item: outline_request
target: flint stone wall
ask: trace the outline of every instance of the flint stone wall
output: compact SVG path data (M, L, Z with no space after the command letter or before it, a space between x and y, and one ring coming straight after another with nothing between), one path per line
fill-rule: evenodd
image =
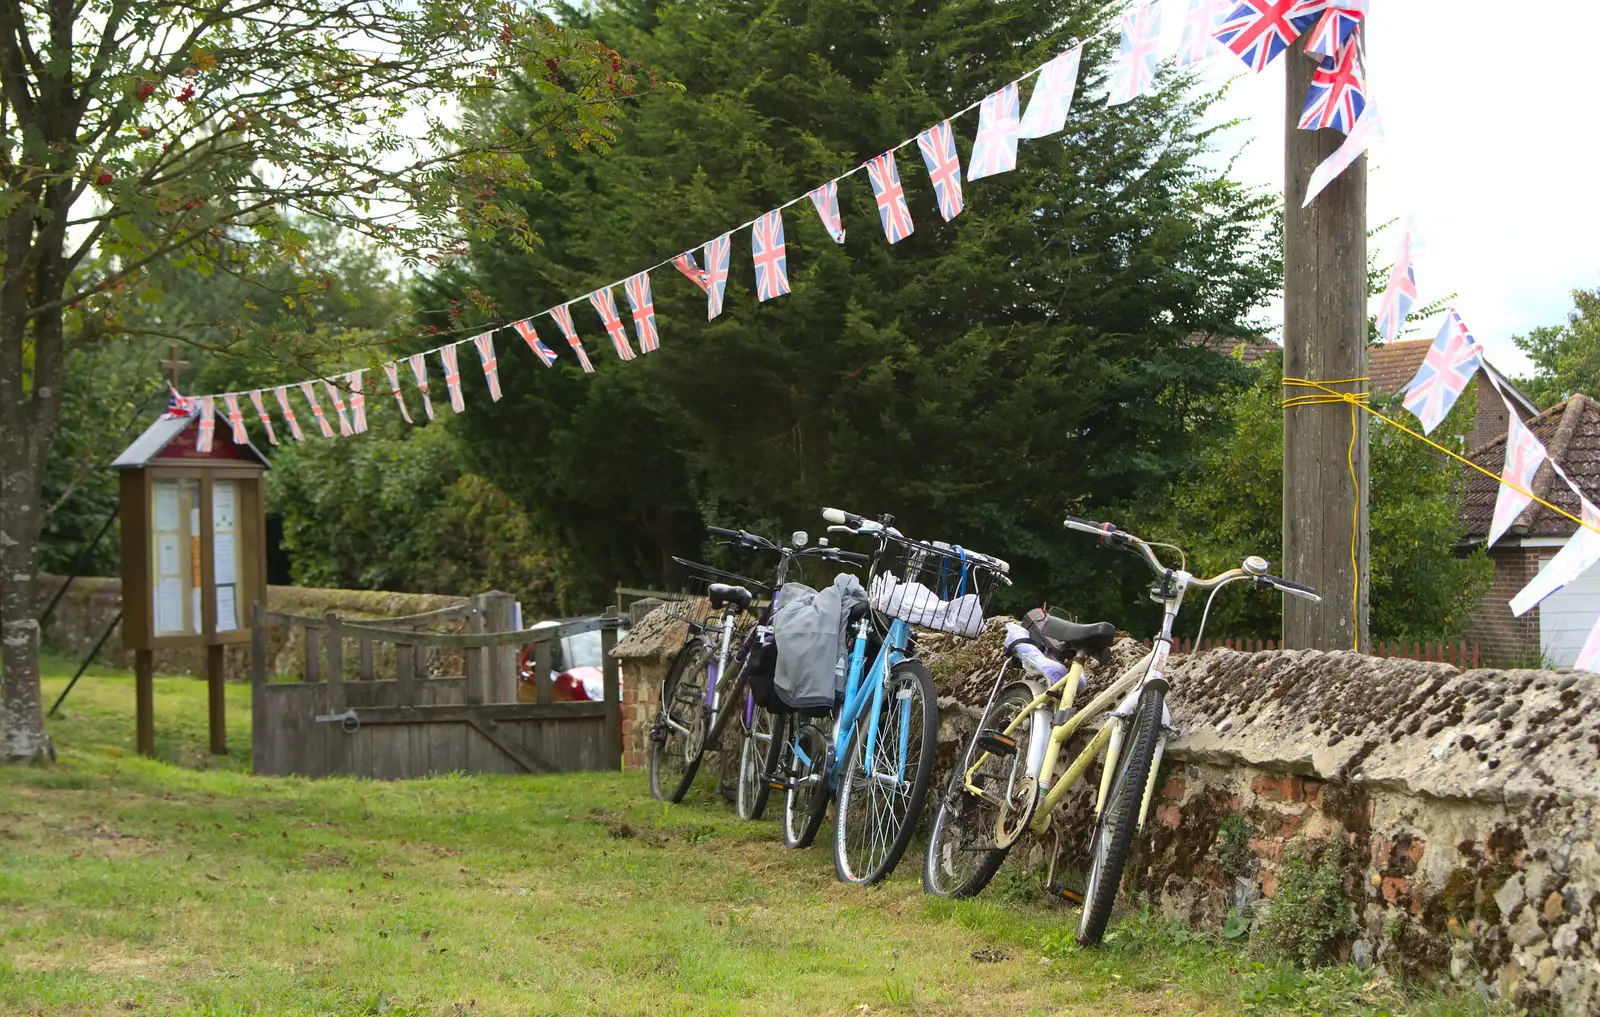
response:
M1538 1012L1600 1013L1600 964L1594 939L1600 914L1600 854L1596 845L1600 780L1600 676L1583 672L1460 670L1445 664L1311 651L1239 652L1220 650L1172 660L1170 705L1178 735L1168 746L1159 784L1128 878L1157 910L1192 927L1216 930L1235 908L1260 916L1271 907L1287 851L1316 859L1340 841L1345 890L1359 932L1331 945L1334 955L1424 979L1449 978ZM938 635L922 641L941 698L943 756L975 725L1003 655L1003 620L992 620L982 639L961 645ZM1083 868L1095 772L1054 817L1069 831L1063 864ZM1146 650L1124 638L1090 674L1091 695Z

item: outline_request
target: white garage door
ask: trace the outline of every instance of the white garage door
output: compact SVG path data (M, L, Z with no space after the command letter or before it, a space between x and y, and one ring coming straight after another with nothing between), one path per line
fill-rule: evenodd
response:
M1539 605L1541 643L1546 663L1551 666L1570 666L1574 664L1590 631L1600 617L1600 565L1596 565L1574 581L1553 594ZM1554 555L1541 554L1541 568Z

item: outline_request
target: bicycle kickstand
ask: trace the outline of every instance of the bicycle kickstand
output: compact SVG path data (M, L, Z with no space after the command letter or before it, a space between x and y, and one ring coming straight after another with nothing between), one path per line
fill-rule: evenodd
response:
M1062 832L1058 825L1052 831L1053 846L1050 852L1050 858L1047 869L1046 891L1052 896L1059 898L1070 904L1081 906L1084 899L1081 893L1055 880L1054 874L1062 846Z

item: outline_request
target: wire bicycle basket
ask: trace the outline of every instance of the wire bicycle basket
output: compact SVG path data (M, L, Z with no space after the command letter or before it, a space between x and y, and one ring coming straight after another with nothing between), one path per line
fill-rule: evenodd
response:
M1008 581L984 559L976 559L959 546L892 538L879 563L868 590L871 606L881 614L915 626L973 639L983 630L986 607L995 589Z
M657 610L671 617L686 619L709 611L706 601L710 587L718 583L742 586L758 597L770 589L769 584L719 568L673 555L672 560L677 566L678 576L676 585L678 589L677 598L669 601Z

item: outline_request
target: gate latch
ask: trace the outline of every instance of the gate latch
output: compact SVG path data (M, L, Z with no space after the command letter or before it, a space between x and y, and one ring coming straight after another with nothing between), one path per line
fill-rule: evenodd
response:
M360 720L354 709L347 709L341 713L325 715L315 717L316 723L339 723L345 732L355 732L360 726Z

